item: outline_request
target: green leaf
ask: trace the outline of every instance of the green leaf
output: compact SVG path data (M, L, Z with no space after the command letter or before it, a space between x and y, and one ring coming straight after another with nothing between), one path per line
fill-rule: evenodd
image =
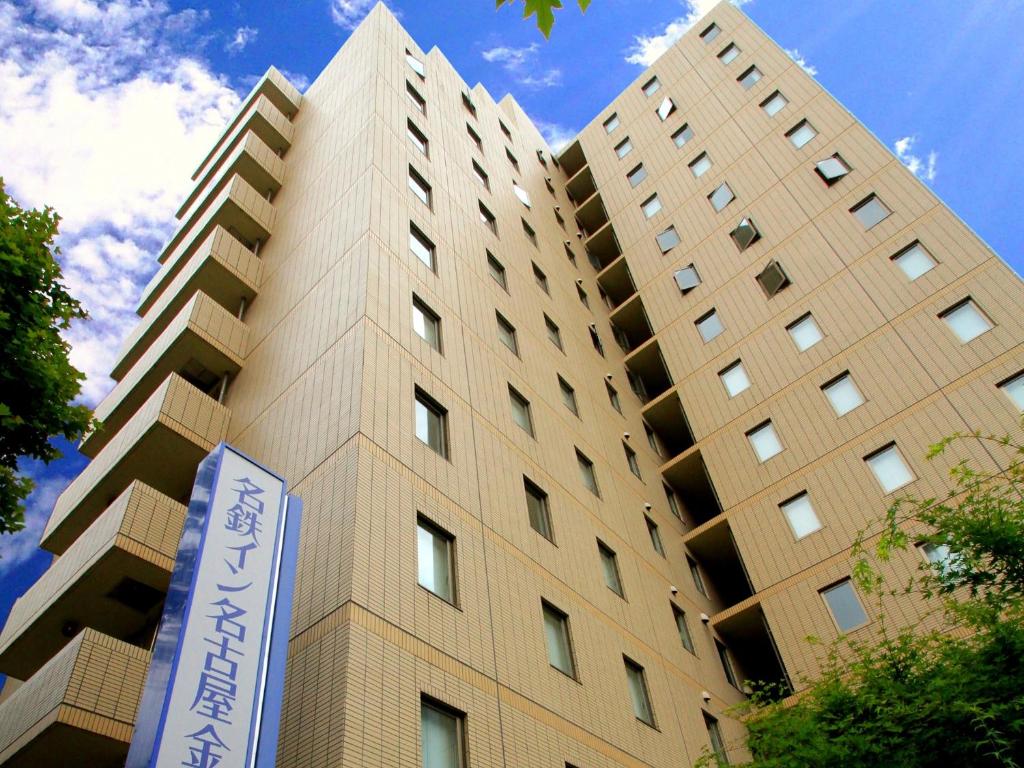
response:
M591 0L578 0L578 4L582 12L586 12L590 4Z
M524 0L525 5L524 10L524 18L528 18L535 15L538 28L544 34L545 38L549 38L554 22L554 9L562 9L562 5L561 0Z

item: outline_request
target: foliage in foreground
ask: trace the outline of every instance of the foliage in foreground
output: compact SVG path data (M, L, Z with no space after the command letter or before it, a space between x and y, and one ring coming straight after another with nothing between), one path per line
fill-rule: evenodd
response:
M542 32L545 38L549 38L555 20L554 11L563 7L561 0L523 0L524 4L523 18L535 16L538 29ZM496 0L496 8L500 9L505 5L514 5L517 0ZM581 12L585 12L590 4L591 0L577 0Z

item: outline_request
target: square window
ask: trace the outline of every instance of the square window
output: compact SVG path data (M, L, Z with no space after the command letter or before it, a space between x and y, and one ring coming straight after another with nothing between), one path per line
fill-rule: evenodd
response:
M803 352L812 347L823 339L823 335L812 315L808 313L797 320L793 323L786 327L799 352Z
M661 86L660 82L657 76L654 76L647 81L642 87L642 91L648 98L659 90Z
M695 324L700 335L704 342L709 342L724 332L724 325L714 308L699 318L698 318Z
M747 390L751 385L749 378L741 361L737 360L718 374L726 391L730 398L735 396Z
M807 120L803 120L785 134L795 148L800 149L816 137L817 132L811 124Z
M655 723L643 667L627 657L623 657L626 671L631 701L636 718L642 722L653 727Z
M712 162L709 156L705 151L687 165L695 178L698 178L708 171L712 166Z
M672 134L672 140L677 147L683 147L688 142L693 139L694 135L693 131L688 124L685 124Z
M478 133L467 123L466 125L467 133L470 137L476 147L478 151L483 151L482 144L482 140Z
M464 764L464 715L425 697L421 697L422 768L462 768Z
M515 195L526 208L531 208L531 203L530 198L526 190L521 187L513 181L513 190Z
M912 482L915 478L894 442L864 458L876 479L886 494L890 493Z
M662 208L661 201L656 193L647 199L640 205L645 218L651 218L659 212Z
M637 186L647 177L647 173L642 164L635 166L627 175L627 178L631 186L635 188Z
M685 650L691 653L695 653L692 637L689 630L685 612L673 603L672 610L674 619L681 643Z
M700 37L706 45L711 42L719 35L721 31L717 24L713 23L700 33Z
M659 106L657 110L657 114L660 120L664 121L676 111L676 106L671 98L666 97Z
M532 263L532 271L537 284L545 293L549 293L549 287L548 280L545 274L535 263Z
M413 295L413 330L432 347L438 352L441 348L441 333L439 316L434 312L418 297Z
M531 527L538 533L553 543L553 538L549 507L548 494L528 479L524 477L524 486L527 504L528 516Z
M499 340L511 351L518 356L519 352L518 347L516 331L513 325L507 319L502 316L500 312L496 312L496 317Z
M549 339L559 350L563 350L563 346L559 326L545 314L544 316L547 335Z
M732 232L730 232L730 236L741 252L759 240L761 236L759 231L751 218L743 218Z
M912 281L933 269L937 264L929 252L918 242L916 241L891 257L908 279Z
M751 66L741 74L737 80L744 88L748 90L754 86L759 81L763 78L763 73L755 66Z
M477 116L477 111L475 106L470 96L466 92L462 92L462 101L464 106L470 113L474 118Z
M418 59L407 49L405 50L406 60L411 69L421 78L425 78L425 71L423 63Z
M742 50L735 44L731 42L727 47L722 50L718 55L719 60L725 65L732 63L738 56Z
M605 582L607 587L621 597L625 596L622 586L617 563L617 557L614 551L598 539L597 545L600 557Z
M431 188L429 184L410 166L408 170L408 187L419 200L429 208L431 205Z
M731 658L728 649L725 644L715 638L715 645L723 670L727 682L735 688L739 688L739 684Z
M842 416L857 408L865 402L849 372L845 372L838 377L823 385L822 390L838 416Z
M703 715L711 746L714 754L719 765L728 765L728 759L724 741L718 721L706 712L703 712Z
M797 540L821 529L821 524L811 503L809 496L806 491L782 503L780 506Z
M614 113L603 122L603 126L607 134L610 134L618 127L620 122L616 112Z
M546 602L542 600L542 609L546 643L549 662L551 666L572 678L576 677L570 638L568 617L565 613Z
M927 542L918 545L918 548L925 559L938 571L943 574L947 573L954 564L954 560L949 546L945 544L940 544Z
M447 457L447 411L428 395L418 388L415 391L415 433L417 438L443 457Z
M614 150L618 158L623 158L631 152L633 148L629 137L627 137L615 146Z
M868 620L867 615L850 580L846 579L820 592L837 626L841 632L847 632L866 624Z
M769 299L785 288L789 286L791 282L780 264L773 260L755 277Z
M605 383L607 395L610 403L615 410L621 413L621 405L617 391L606 381Z
M700 568L696 560L687 555L686 558L688 567L696 589L702 595L707 597L708 593Z
M1024 411L1024 371L1003 382L998 385L999 389L1005 394L1019 411Z
M417 567L419 584L450 603L455 603L455 590L453 549L454 537L420 516L417 521Z
M660 535L658 525L649 517L645 515L644 518L646 526L652 546L656 553L665 558L666 555Z
M877 196L873 194L849 210L866 229L870 229L888 217L892 213Z
M673 225L664 230L656 236L657 243L660 249L663 254L668 252L680 243L681 239Z
M842 157L835 153L834 155L816 163L815 170L818 175L829 186L833 185L850 173L851 169Z
M764 462L780 453L783 449L774 427L771 421L766 421L745 434L759 461Z
M521 172L520 171L520 167L517 159L511 152L507 147L505 150L507 159L517 173Z
M558 376L559 387L562 399L564 404L575 416L579 417L578 406L574 388L570 385L560 376Z
M407 136L412 143L423 156L428 156L429 142L425 135L419 130L411 120L407 120Z
M788 103L788 99L779 91L774 91L768 98L763 101L760 105L767 115L771 117L777 115Z
M414 225L410 224L409 246L412 253L424 264L432 270L436 271L435 258L435 245Z
M968 298L943 312L939 315L947 324L953 332L962 343L967 343L991 329L993 325L972 299Z
M473 161L472 166L474 178L486 189L489 190L489 176L480 165Z
M480 220L493 234L497 234L497 229L496 220L494 216L482 202L479 202L479 214Z
M487 258L488 271L493 280L502 288L507 291L507 273L504 267L490 252L486 252Z
M735 199L735 196L727 183L723 183L710 194L708 198L716 212L720 212Z
M596 496L600 496L594 465L592 461L577 449L575 452L582 481L585 487Z
M701 284L701 279L695 266L691 264L675 272L674 276L677 286L684 295Z
M406 85L406 91L407 97L417 111L425 115L426 108L426 104L425 100L413 86L407 80Z
M532 418L529 401L524 397L509 384L508 390L510 399L513 421L530 436L534 436L534 431L532 423Z

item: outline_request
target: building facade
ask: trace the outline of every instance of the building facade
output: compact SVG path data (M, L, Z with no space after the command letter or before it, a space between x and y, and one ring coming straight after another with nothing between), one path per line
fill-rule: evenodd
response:
M16 605L0 637L0 670L14 679L0 708L0 765L123 766L196 465L223 439L289 478L305 505L278 757L280 767L373 766L591 768L691 765L705 749L743 756L743 729L726 711L743 700L748 680L772 680L797 691L818 672L822 652L805 637L873 636L878 609L850 583L850 543L901 494L930 495L945 488L950 460L923 461L928 444L956 430L1013 431L1024 406L1024 291L1018 277L876 139L736 8L722 3L616 98L557 158L517 103L466 85L438 49L423 53L384 6L378 5L303 95L273 69L262 78L202 164L113 375L118 383L96 412L105 424L80 446L93 461L58 499L41 542L55 562ZM908 597L887 607L889 622L918 622L929 608ZM903 579L935 552L910 551L886 566ZM1006 458L978 447L963 455L986 468Z

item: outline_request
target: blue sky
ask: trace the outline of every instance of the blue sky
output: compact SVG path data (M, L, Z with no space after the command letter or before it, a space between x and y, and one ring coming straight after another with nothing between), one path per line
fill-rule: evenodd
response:
M83 300L93 319L72 329L73 361L89 375L82 398L94 405L112 385L106 377L123 338L135 322L134 301L157 265L153 257L174 227L173 212L188 191L189 176L255 79L273 63L301 86L313 80L372 4L366 0L306 0L289 4L283 17L280 2L168 2L153 0L0 0L0 171L11 194L28 206L54 205L63 216L62 255L68 286ZM1020 273L1024 270L1024 254L1016 237L1017 203L1024 199L1024 103L1024 49L1017 36L1024 23L1024 0L853 0L813 2L746 0L742 8L908 164L943 200ZM572 136L639 74L642 65L715 4L709 0L594 0L585 16L568 0L548 42L521 15L522 2L496 12L492 0L395 0L389 3L424 50L438 45L470 84L480 81L497 98L511 91L553 142ZM0 621L12 603L50 563L34 546L57 494L86 462L67 445L67 457L46 467L28 463L22 468L37 479L25 533L0 539Z

